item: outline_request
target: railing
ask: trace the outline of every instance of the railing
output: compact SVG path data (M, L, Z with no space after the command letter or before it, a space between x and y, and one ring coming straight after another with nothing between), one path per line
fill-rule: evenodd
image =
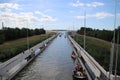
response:
M77 53L79 56L78 57L80 61L81 59L82 64L84 64L85 69L86 69L91 77L92 80L94 79L95 80L95 79L98 80L109 80L108 73L104 68L100 65L99 64L96 60L95 62L95 59L86 52L82 47L69 36L68 37L74 47L72 48L76 48L77 52ZM112 76L110 80L113 80L113 77L115 76L111 75ZM120 80L120 79L119 75L118 78L117 76L118 80Z

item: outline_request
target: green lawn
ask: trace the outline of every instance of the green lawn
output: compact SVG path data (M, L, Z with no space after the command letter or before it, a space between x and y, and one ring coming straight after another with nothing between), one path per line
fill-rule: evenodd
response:
M111 42L109 42L99 39L91 37L86 37L86 51L92 56L93 56L96 61L100 63L99 64L103 67L104 67L104 70L105 68L108 72L109 69L110 55ZM74 39L83 47L84 42L83 37L83 35L77 35L73 37L75 38ZM120 66L119 68L120 64L120 44L119 46L119 54L118 59L119 57L118 64L118 70L116 71L120 71ZM117 73L120 74L120 72ZM114 66L115 68L115 65Z

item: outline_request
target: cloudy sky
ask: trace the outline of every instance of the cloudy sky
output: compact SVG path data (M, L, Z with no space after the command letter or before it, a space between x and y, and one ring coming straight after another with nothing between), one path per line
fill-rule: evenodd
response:
M114 22L115 4L115 0L4 0L0 0L0 29L2 26L1 27L2 22L4 22L4 26L11 27L16 27L23 28L21 27L38 28L44 28L49 30L54 29L72 29L76 30L83 26L84 26L84 14L86 11L86 26L89 27L99 29L107 29L111 30L114 29ZM119 24L120 26L120 0L116 0L117 1L116 14L117 15L116 22L116 28Z

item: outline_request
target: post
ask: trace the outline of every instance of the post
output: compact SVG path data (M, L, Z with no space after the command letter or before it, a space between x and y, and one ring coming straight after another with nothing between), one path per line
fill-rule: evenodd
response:
M118 32L117 41L117 47L116 54L115 67L115 75L114 73L115 77L115 80L116 80L117 76L117 70L118 58L118 53L119 41L119 30L118 28Z
M115 37L116 31L115 33L116 21L116 14L117 16L116 12L117 6L117 1L115 0L115 6L114 19L114 30L113 39L111 52L110 59L110 63L109 74L109 78L110 80L110 76L112 73L113 69L113 65L114 55L115 43Z
M117 6L117 1L115 0L115 6L114 19L114 29L113 40L111 52L110 58L110 62L109 75L109 80L110 78L111 73L112 75L113 67L113 63L114 57L114 53L115 49L114 51L115 47L115 33L116 21L116 14L117 16L116 12Z
M84 51L86 48L86 10L84 13Z

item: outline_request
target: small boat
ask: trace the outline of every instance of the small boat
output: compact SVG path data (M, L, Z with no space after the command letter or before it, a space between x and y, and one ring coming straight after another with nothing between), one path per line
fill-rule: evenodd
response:
M87 77L80 76L76 75L73 75L73 80L88 80Z
M88 80L85 69L83 71L83 68L78 64L77 64L74 71L73 72L73 80Z

